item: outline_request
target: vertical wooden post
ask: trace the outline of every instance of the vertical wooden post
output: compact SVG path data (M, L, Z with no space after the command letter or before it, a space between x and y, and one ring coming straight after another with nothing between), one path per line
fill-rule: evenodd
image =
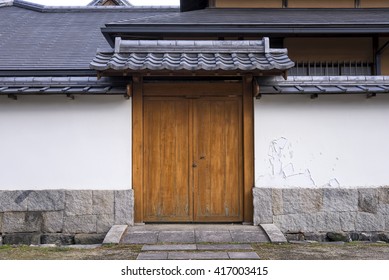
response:
M252 189L254 186L254 119L253 96L253 75L245 75L242 82L243 98L243 173L244 195L244 217L243 219L245 223L253 223L253 200Z
M133 76L132 95L133 93L132 106L132 182L134 193L134 221L137 223L143 223L143 84L141 76Z

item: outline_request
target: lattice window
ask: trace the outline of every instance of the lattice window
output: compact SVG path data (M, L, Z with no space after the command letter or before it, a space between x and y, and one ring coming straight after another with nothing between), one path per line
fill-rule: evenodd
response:
M361 75L368 76L372 75L373 63L360 61L359 62L344 61L340 62L296 62L295 67L294 67L288 71L288 74L294 76L356 76Z

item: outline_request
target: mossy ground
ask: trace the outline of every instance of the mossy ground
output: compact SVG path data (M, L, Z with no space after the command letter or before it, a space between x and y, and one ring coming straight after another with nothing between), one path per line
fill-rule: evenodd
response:
M341 245L323 244L319 243L307 244L276 244L264 243L252 244L254 251L257 252L261 259L266 260L370 260L389 260L389 244L352 242ZM131 260L135 259L141 250L142 245L110 245L92 249L79 249L64 247L42 247L20 246L12 246L6 245L0 247L0 260Z

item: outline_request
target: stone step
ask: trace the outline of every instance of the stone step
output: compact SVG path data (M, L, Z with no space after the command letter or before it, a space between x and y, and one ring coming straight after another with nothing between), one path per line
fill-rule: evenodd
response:
M257 228L251 231L227 230L205 230L197 231L199 230L187 231L160 231L138 230L132 229L123 236L121 243L126 244L147 244L170 243L227 243L231 242L238 243L252 243L269 242L269 239L263 230L258 230Z
M260 224L260 225L264 231L265 231L269 238L272 243L287 243L287 239L277 226L273 224Z
M210 251L233 250L237 250L241 251L244 250L248 251L247 250L251 251L253 247L249 244L167 244L165 245L144 245L141 250L144 251L200 251Z
M211 251L213 252L205 251L196 252L190 251L191 252L179 251L170 252L166 251L160 251L158 252L142 252L138 255L137 260L221 260L219 259L226 260L231 259L235 260L239 259L250 260L256 260L260 259L256 252L231 252Z

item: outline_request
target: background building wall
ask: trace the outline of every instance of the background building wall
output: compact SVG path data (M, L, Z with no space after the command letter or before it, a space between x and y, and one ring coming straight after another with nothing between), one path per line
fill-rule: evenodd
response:
M381 55L381 67L382 75L389 75L389 46L387 46L383 51ZM384 38L380 38L380 47L384 45L385 43L389 41L389 37L382 37Z
M355 0L330 0L322 1L302 0L288 0L288 8L354 8L355 6Z
M215 0L211 2L211 6L219 8L283 8L283 0L219 0ZM328 0L324 1L310 0L288 0L287 2L288 8L354 8L356 4L355 0ZM384 1L380 0L376 0L370 1L373 3L367 3L371 0L362 0L360 7L387 7L389 4Z
M214 6L218 8L282 8L282 0L259 0L255 1L251 0L215 0L214 2Z
M373 62L373 49L372 38L285 38L284 43L284 47L288 49L288 54L293 61L319 61L326 62L349 61L353 62L358 61L364 61Z
M389 6L389 1L387 0L360 0L360 7L363 8L388 8Z
M114 190L131 188L131 100L126 100L121 96L76 96L74 101L62 96L35 96L25 97L21 96L17 101L0 96L0 190L76 189L99 189Z

